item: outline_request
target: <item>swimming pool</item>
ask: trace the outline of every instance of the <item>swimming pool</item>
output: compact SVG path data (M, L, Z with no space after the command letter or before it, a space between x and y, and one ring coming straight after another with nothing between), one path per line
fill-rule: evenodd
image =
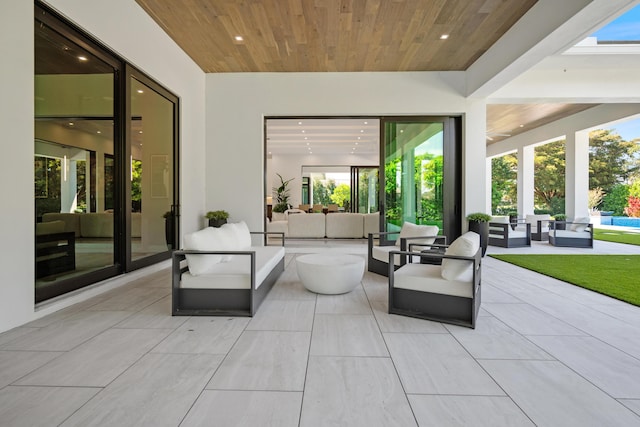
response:
M640 218L635 218L616 216L601 216L601 224L604 225L623 226L640 228Z

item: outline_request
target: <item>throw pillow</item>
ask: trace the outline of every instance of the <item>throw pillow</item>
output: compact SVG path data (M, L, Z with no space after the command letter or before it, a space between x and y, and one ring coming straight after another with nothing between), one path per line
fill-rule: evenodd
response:
M229 228L208 227L204 229L184 236L184 250L217 251L234 250L236 247L234 241L236 240L235 235ZM215 267L215 265L226 260L227 256L219 255L209 255L187 254L186 256L190 274L196 276L206 274L211 272Z
M585 231L589 224L590 220L590 218L586 217L579 217L574 220L572 225L570 226L570 230L580 232Z
M472 269L473 264L468 261L462 260L448 259L444 258L442 262L441 267L441 276L447 280L471 281L473 272ZM477 233L469 231L456 239L447 249L445 253L447 255L470 257L474 256L478 250L480 245L480 237Z
M229 223L225 224L220 228L228 229L233 236L234 241L233 241L231 247L227 250L245 250L251 247L252 244L250 231L249 231L248 227L244 221L241 221L237 223Z
M395 245L399 247L401 238L418 237L429 237L424 239L413 239L406 244L413 243L430 244L434 242L439 230L438 226L421 225L417 225L409 222L404 222L401 229L399 236L395 243Z

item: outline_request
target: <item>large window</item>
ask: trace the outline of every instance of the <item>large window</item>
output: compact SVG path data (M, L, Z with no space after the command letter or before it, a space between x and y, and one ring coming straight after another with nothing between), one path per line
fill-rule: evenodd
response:
M177 201L176 186L177 98L44 6L36 5L35 46L35 138L34 147L35 275L36 303L168 257L176 234L175 217ZM170 222L172 234L165 237L165 222Z

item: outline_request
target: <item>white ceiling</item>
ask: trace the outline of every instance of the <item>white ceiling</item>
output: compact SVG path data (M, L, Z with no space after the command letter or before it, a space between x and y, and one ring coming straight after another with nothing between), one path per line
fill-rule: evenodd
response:
M273 155L321 155L376 154L379 150L379 119L373 118L319 118L303 119L268 119L266 123L267 153Z

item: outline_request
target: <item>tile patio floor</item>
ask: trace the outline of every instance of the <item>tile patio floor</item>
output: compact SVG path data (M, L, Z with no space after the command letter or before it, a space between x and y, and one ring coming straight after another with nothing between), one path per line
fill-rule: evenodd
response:
M486 257L484 261L482 309L476 330L386 314L387 278L366 272L361 286L349 294L334 296L317 295L306 291L298 281L294 257L303 252L339 251L364 255L365 246L351 242L320 243L321 247L310 248L292 241L287 250L286 270L254 318L170 317L170 275L168 269L134 280L124 286L0 335L0 426L310 426L333 425L356 426L640 426L640 308ZM596 248L586 253L638 251L636 247L596 242ZM529 252L552 250L545 244L535 244Z

